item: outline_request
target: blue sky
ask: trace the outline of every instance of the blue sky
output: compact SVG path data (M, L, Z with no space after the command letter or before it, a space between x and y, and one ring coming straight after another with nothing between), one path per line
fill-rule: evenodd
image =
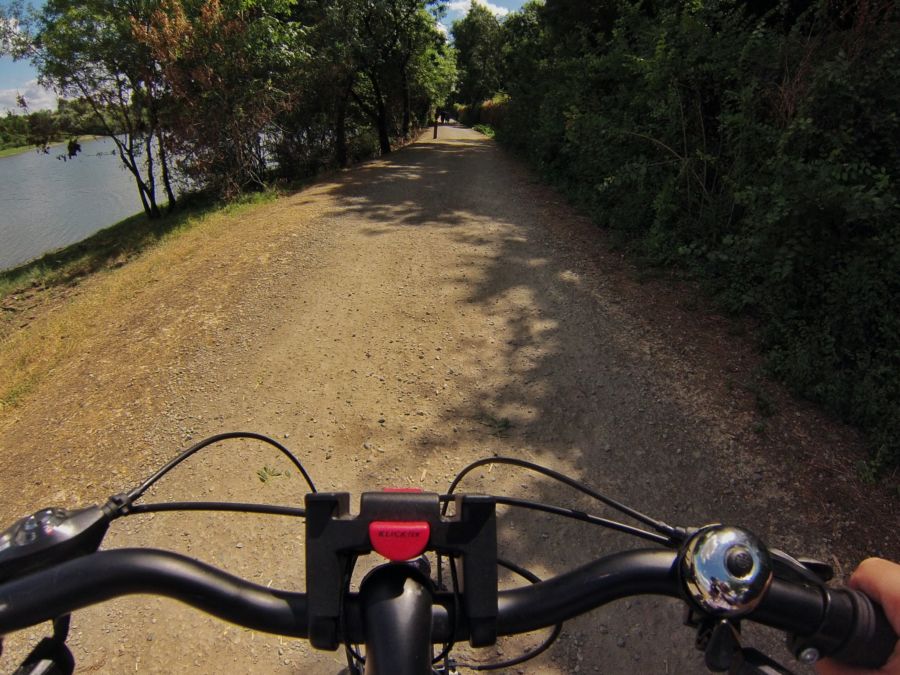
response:
M37 85L35 71L28 62L14 62L10 57L0 57L0 115L10 109L14 110L17 93L23 94L31 110L56 108L56 96ZM489 9L496 15L501 17L521 7L525 0L474 0ZM467 12L472 0L451 0L448 4L448 12L443 22L448 29L453 21L462 18Z

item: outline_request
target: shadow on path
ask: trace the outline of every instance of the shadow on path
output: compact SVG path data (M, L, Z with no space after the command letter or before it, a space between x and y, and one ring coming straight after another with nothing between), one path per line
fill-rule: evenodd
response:
M458 398L429 427L415 450L425 458L468 456L474 446L484 448L484 454L514 454L567 472L643 511L677 525L695 525L716 520L751 526L764 537L791 532L791 499L783 478L765 473L765 467L738 448L723 446L726 437L699 426L642 344L640 330L621 309L605 274L579 250L580 243L559 236L558 219L577 219L552 192L535 184L529 174L488 140L462 128L441 128L444 138L421 142L343 176L333 190L340 214L351 213L366 222L361 232L376 238L418 227L421 237L448 237L457 255L444 259L434 274L444 286L444 298L464 287L464 299L441 315L452 333L454 312L480 321L480 330L457 336L448 363ZM578 635L598 651L589 661L609 672L627 672L642 658L649 672L691 672L698 667L691 631L680 627L678 606L664 600L637 600L592 614L576 622L571 646L552 658L568 671L583 662ZM504 556L541 571L561 571L618 548L640 546L639 542L530 514L506 513L501 526ZM504 466L471 479L468 489L507 493L602 513L603 509L556 487Z

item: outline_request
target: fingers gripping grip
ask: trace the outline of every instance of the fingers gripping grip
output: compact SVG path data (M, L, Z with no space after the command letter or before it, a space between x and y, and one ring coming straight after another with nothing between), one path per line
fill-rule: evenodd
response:
M859 591L850 590L846 591L853 606L855 616L854 629L843 644L831 656L846 663L868 668L878 668L884 665L896 648L898 637L886 616L882 607Z
M897 637L881 606L859 591L844 588L832 589L823 588L816 622L818 626L812 633L795 633L789 641L789 646L797 659L808 663L820 657L830 657L849 665L873 669L881 668L891 656L897 644Z

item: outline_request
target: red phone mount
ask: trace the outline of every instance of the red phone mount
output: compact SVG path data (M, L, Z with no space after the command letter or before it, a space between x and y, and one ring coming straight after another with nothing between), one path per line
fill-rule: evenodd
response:
M341 601L351 558L375 551L392 561L408 560L430 551L461 558L461 587L465 589L461 604L470 629L470 643L475 647L493 644L496 640L497 594L497 552L495 502L492 497L479 495L459 495L454 498L455 512L453 516L442 516L439 496L435 493L393 490L382 492L367 492L360 497L360 515L350 515L350 493L322 493L306 495L306 574L310 644L319 649L337 650Z

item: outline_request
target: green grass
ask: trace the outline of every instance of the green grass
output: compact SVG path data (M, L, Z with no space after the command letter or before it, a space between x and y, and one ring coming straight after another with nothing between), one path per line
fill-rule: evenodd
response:
M494 138L495 134L495 130L491 126L483 124L476 124L472 129L490 138Z
M32 287L47 288L76 283L79 279L101 270L119 267L162 239L182 229L195 217L218 211L230 214L250 206L267 202L278 197L275 191L249 194L234 202L225 205L208 201L198 197L192 198L174 213L155 220L150 220L142 213L126 218L80 242L58 250L50 252L35 260L13 269L0 272L0 302L8 296Z
M34 384L33 379L29 377L24 379L8 390L0 395L0 410L16 405L23 397L29 393Z
M489 413L486 413L476 419L477 422L491 429L492 429L492 435L503 435L510 430L513 426L512 422L506 417L502 417L498 418Z
M26 145L24 146L18 146L7 148L0 150L0 158L22 154L28 151L36 149L33 145Z
M10 295L31 287L49 288L74 283L84 277L102 269L120 266L160 240L163 236L180 228L191 217L214 208L210 203L186 208L156 220L150 220L142 213L126 218L80 242L46 254L39 258L23 265L0 273L0 300Z

